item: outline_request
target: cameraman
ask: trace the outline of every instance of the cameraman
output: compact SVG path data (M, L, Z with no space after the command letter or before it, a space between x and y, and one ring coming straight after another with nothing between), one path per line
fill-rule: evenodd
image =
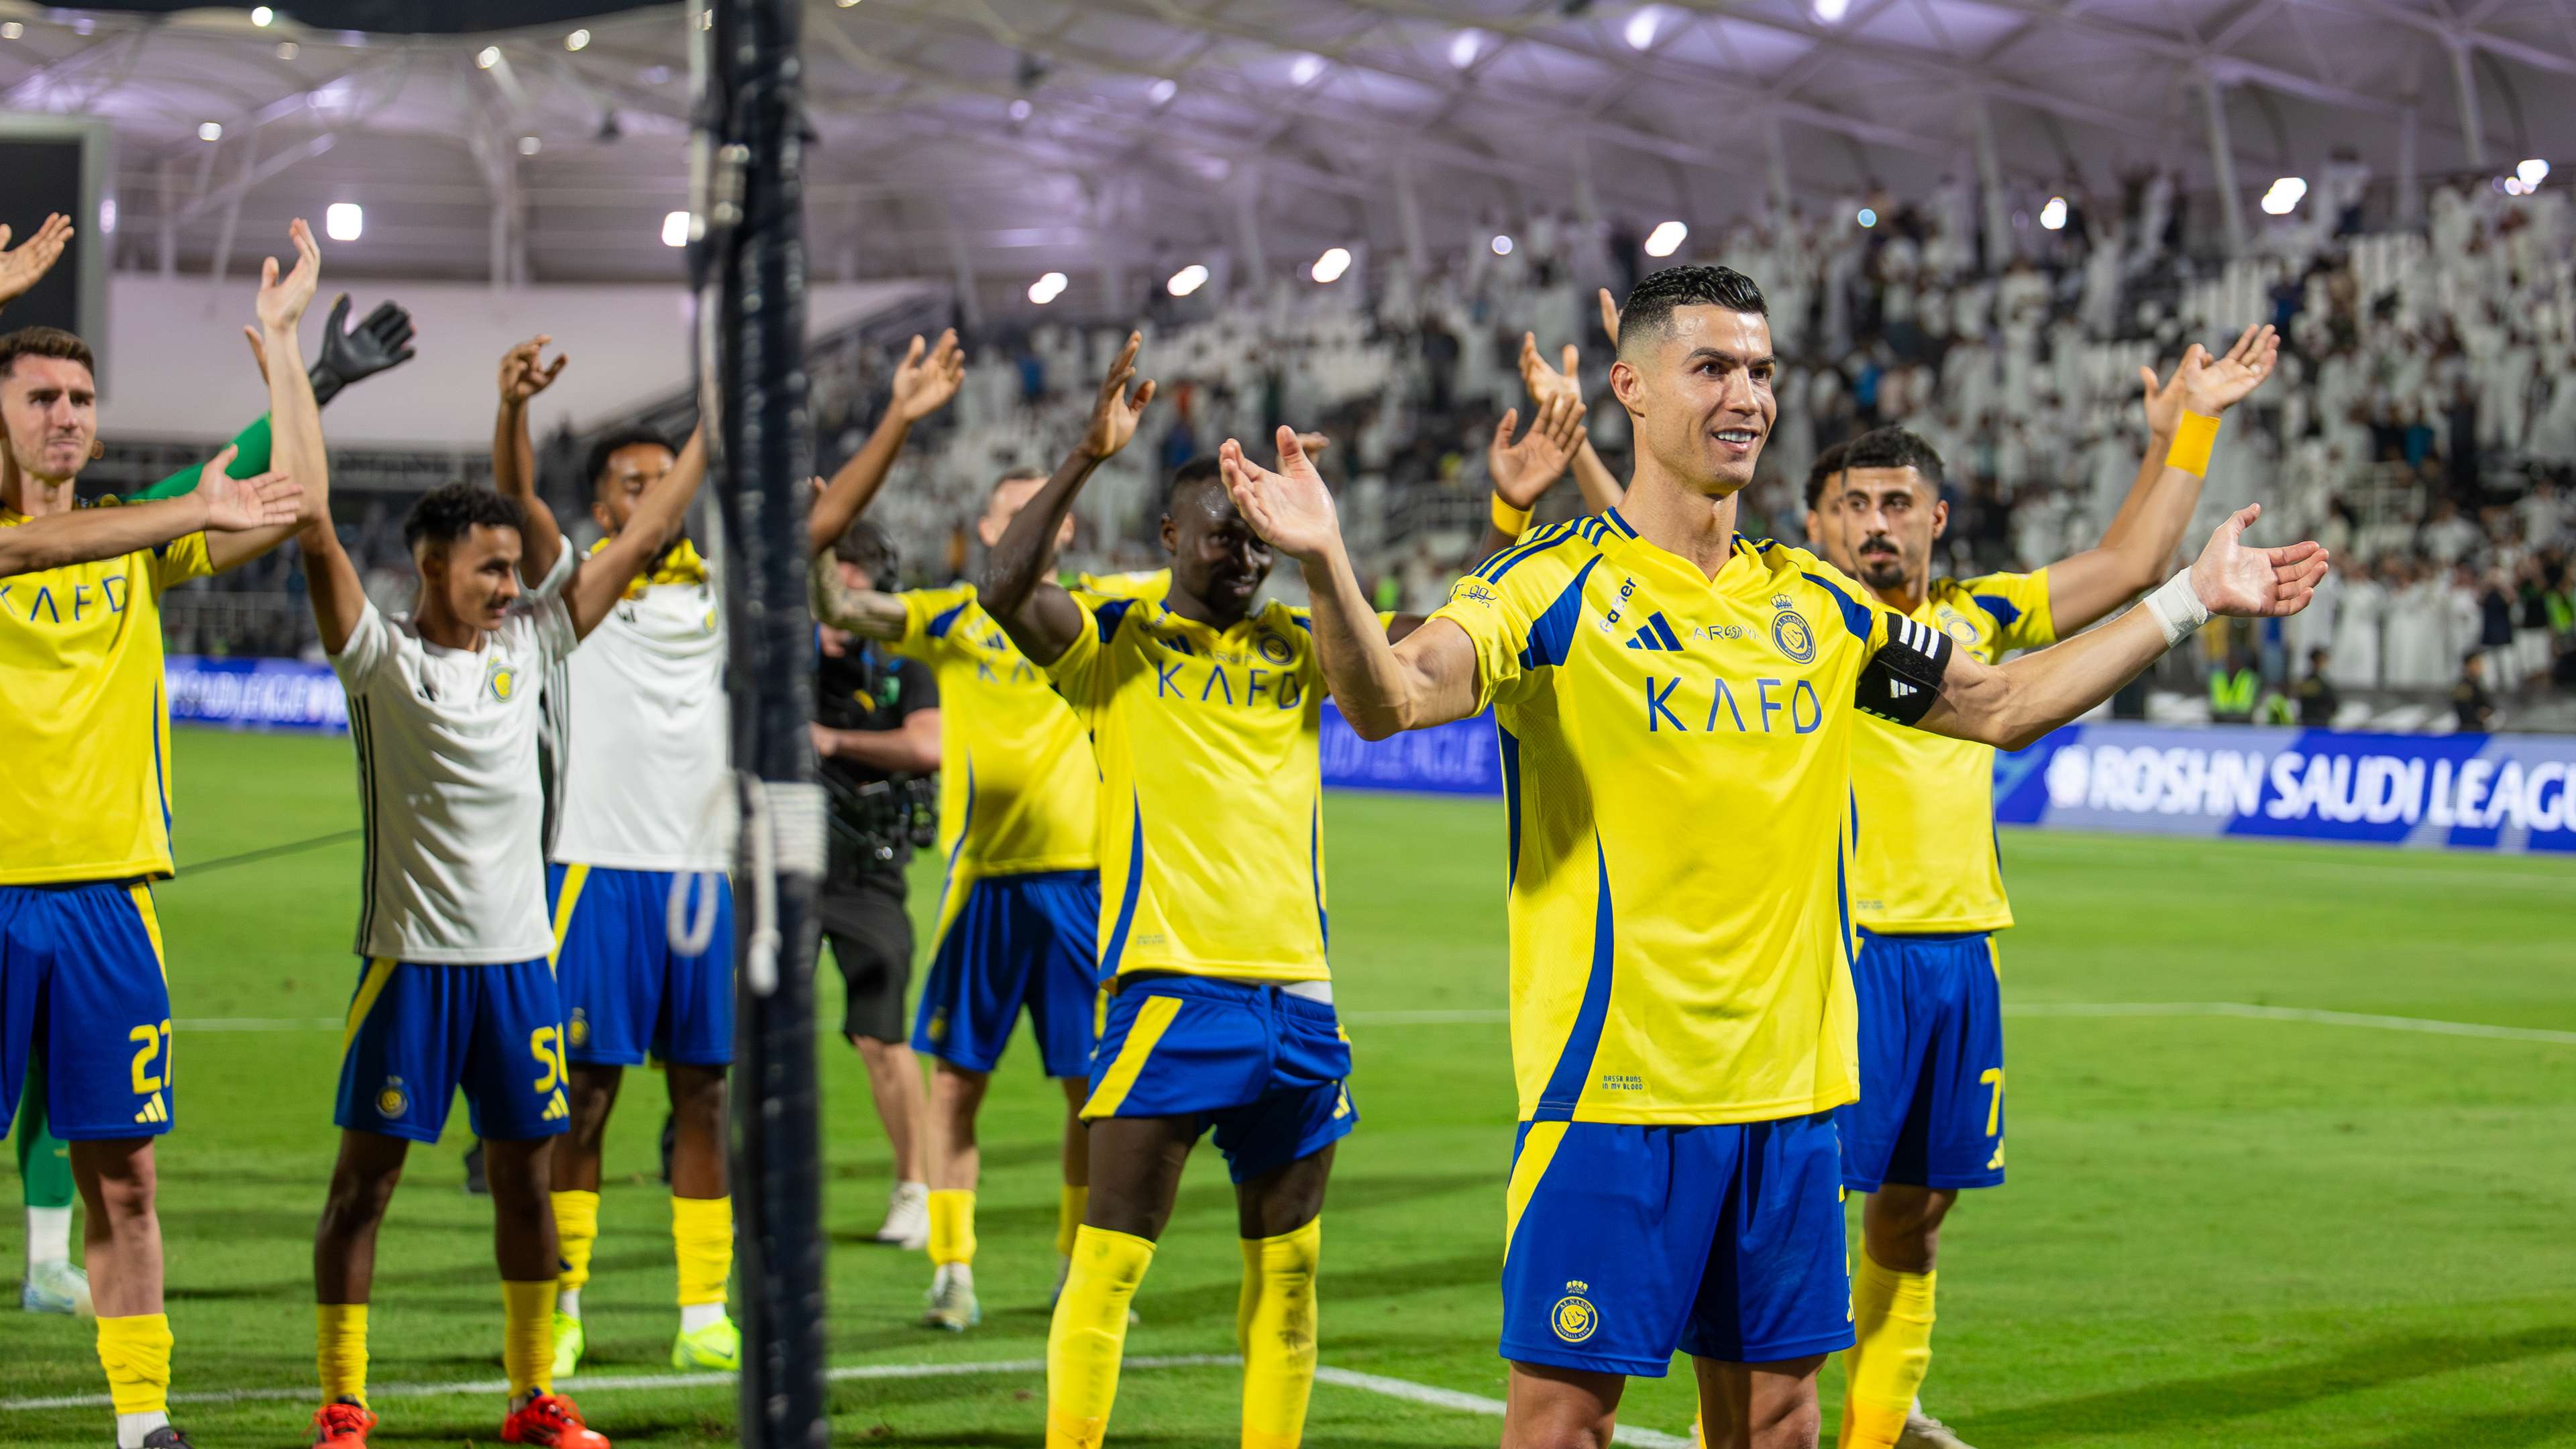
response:
M891 1145L898 1182L876 1239L918 1251L928 1237L924 1083L908 1040L907 996L915 938L906 903L906 870L914 849L936 838L934 777L940 758L940 710L935 675L919 662L895 659L873 642L818 625L816 719L810 727L829 804L830 860L815 909L847 985L844 1033L863 1058L876 1108ZM874 524L859 520L832 545L833 566L852 589L896 588L897 561L891 543Z

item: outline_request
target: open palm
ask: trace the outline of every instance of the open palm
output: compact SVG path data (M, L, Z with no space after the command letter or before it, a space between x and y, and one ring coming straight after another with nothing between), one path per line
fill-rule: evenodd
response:
M1130 395L1127 384L1135 377L1137 355L1141 346L1141 333L1131 332L1101 387L1079 445L1095 459L1105 459L1119 451L1132 438L1142 414L1157 390L1154 380L1145 380Z
M283 474L274 472L242 480L218 472L202 480L199 490L208 509L207 528L213 531L245 531L289 525L299 520L303 489Z
M2248 327L2226 355L2195 365L2188 356L2179 372L2184 404L2191 411L2215 417L2247 396L2277 369L2279 338L2272 326Z
M1219 449L1220 467L1236 507L1258 534L1275 548L1303 562L1320 559L1339 544L1337 511L1331 494L1293 429L1282 425L1276 436L1281 466L1275 472L1251 461L1238 441L1230 438Z
M69 218L59 214L50 214L34 234L14 250L0 250L0 304L5 304L30 290L54 265L75 233ZM10 233L9 227L0 226L0 248L6 248Z
M1537 408L1529 430L1516 442L1510 437L1518 421L1518 409L1507 410L1488 449L1488 465L1495 491L1512 507L1527 510L1564 474L1583 438L1581 422L1586 410L1570 390L1553 393Z
M912 338L906 357L893 374L891 389L893 400L908 422L918 422L953 400L963 382L963 354L954 328L945 330L925 354L925 342L919 335Z
M2306 607L2329 568L2329 553L2313 540L2275 548L2249 547L2241 541L2245 529L2261 515L2261 505L2255 504L2238 511L2218 527L2191 570L2191 584L2197 598L2212 614L2237 617L2274 617L2295 614Z
M273 330L293 330L318 290L320 253L308 223L299 217L290 224L290 237L298 253L294 267L281 278L276 257L265 259L256 304L257 316L262 326Z

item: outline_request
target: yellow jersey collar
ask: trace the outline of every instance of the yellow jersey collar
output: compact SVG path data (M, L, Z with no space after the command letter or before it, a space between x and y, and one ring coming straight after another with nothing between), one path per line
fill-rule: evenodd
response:
M704 584L709 578L708 568L691 540L683 537L665 554L660 563L648 572L640 573L627 586L623 597L630 600L638 598L651 586L669 584ZM609 540L603 537L589 549L589 555L595 555L607 546Z
M1711 592L1723 592L1735 586L1738 579L1744 576L1754 549L1740 531L1732 535L1729 558L1714 578L1702 573L1696 565L1642 537L1615 507L1605 511L1604 518L1610 526L1603 538L1603 548L1631 572L1662 574L1667 581Z

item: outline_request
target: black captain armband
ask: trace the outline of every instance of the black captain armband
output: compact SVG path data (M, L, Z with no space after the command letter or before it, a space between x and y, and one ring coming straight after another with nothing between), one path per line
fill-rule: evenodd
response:
M1941 631L1915 620L1889 615L1889 640L1860 671L1855 688L1855 706L1866 713L1908 726L1918 723L1934 704L1956 648L1952 639Z

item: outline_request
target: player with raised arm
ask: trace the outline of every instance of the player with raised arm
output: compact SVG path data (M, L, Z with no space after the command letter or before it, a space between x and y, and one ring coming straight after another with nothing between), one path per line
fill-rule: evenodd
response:
M357 1449L376 1420L365 1404L369 1304L376 1237L412 1142L436 1142L460 1088L486 1152L504 1309L503 1360L510 1392L501 1442L605 1449L571 1401L552 1392L552 1324L561 1266L549 1193L553 1139L567 1130L569 1069L544 891L543 807L538 768L541 681L608 617L677 534L703 468L695 445L644 488L614 536L553 589L523 593L517 571L530 520L515 503L492 491L454 483L423 496L404 523L419 581L417 612L389 621L367 599L326 515L299 535L320 639L348 693L366 845L356 949L363 959L346 1024L335 1120L343 1132L316 1238L317 1358L323 1402L315 1416L315 1443ZM279 433L298 468L321 469L319 425L280 410Z
M1022 1013L1028 1015L1045 1075L1060 1082L1067 1098L1058 1222L1059 1290L1088 1201L1088 1155L1079 1110L1089 1091L1100 901L1095 834L1097 772L1083 724L980 601L973 583L892 593L846 588L841 570L818 560L814 576L817 620L887 644L895 656L919 660L934 670L940 702L941 849L946 865L931 965L912 1031L912 1050L933 1060L928 1117L929 1252L935 1269L924 1324L961 1332L981 1319L971 1270L977 1244L974 1209L981 1160L975 1125L992 1073ZM1045 478L1014 471L992 485L976 532L989 551L1036 494ZM895 376L895 413L943 403L955 392L955 377L908 362ZM865 506L892 460L890 453L857 479L844 472ZM1074 523L1066 516L1049 551L1070 543Z
M1861 1095L1838 1111L1846 1189L1864 1195L1841 1443L1844 1449L1966 1449L1916 1402L1930 1359L1939 1228L1961 1190L2000 1185L2004 1176L2005 1073L1996 933L2012 926L1993 812L1994 748L1941 737L1872 717L1861 720L1851 747L1857 827L1850 866ZM2222 358L2191 346L2165 385L2142 368L2151 444L2135 485L2097 546L2030 572L1935 578L1932 549L1948 523L1939 454L1914 433L1886 427L1851 441L1832 476L1810 479L1807 528L1818 552L1861 583L1884 608L1948 635L1961 651L1985 663L2082 631L2157 583L2197 507L2218 419L2272 373L2279 345L2270 327L2249 327Z
M1496 710L1509 811L1512 1029L1522 1125L1508 1196L1502 1354L1513 1363L1504 1433L1507 1449L1607 1443L1627 1375L1662 1375L1676 1349L1693 1355L1709 1443L1763 1449L1816 1444L1815 1374L1825 1355L1852 1343L1834 1109L1856 1096L1858 1074L1846 894L1852 721L1863 711L1987 744L2022 744L2097 703L2213 613L2271 616L2303 608L2327 562L2316 544L2253 550L2238 542L2254 508L2221 526L2198 562L2106 628L1996 667L1964 654L1944 633L1865 602L1858 585L1810 553L1736 535L1736 507L1776 414L1766 303L1750 280L1726 268L1678 267L1648 276L1630 296L1611 382L1637 437L1636 474L1619 508L1539 532L1458 583L1447 606L1400 644L1375 630L1326 490L1287 436L1278 471L1254 465L1231 440L1221 452L1238 509L1305 570L1326 677L1346 718L1366 738Z
M738 1369L739 1333L726 1311L734 1232L726 1174L725 1092L733 1044L732 909L726 828L731 806L720 589L690 539L677 533L643 553L638 569L585 645L544 676L543 713L555 743L554 818L545 871L555 974L563 1005L571 1128L552 1156L551 1203L561 1263L552 1327L552 1375L570 1377L587 1347L581 1301L598 1233L603 1136L626 1069L661 1063L671 1110L670 1205L680 1322L668 1356L676 1369ZM561 529L537 491L528 405L561 375L568 358L542 359L549 335L511 347L500 364L493 450L496 489L522 517L521 584L534 589L572 569ZM698 442L676 451L658 437L632 432L609 436L591 448L585 472L602 555L632 526L642 498L677 467L704 468Z
M165 1313L153 1138L172 1128L171 1009L150 883L174 873L168 826L170 763L159 607L168 587L245 563L281 543L323 498L320 477L227 479L220 454L191 499L77 512L76 478L95 452L97 387L91 353L74 335L32 327L0 337L0 537L23 571L0 579L0 695L10 702L10 767L0 779L0 1009L0 1122L15 1115L21 1086L40 1077L44 1106L86 1210L85 1238L100 1357L109 1382L121 1449L184 1444L166 1416L171 1337ZM310 293L314 254L299 223L298 287L263 285L258 314L270 333L292 330ZM64 1309L76 1308L80 1284L63 1251L30 1239L30 1257L61 1265L47 1276ZM0 256L0 300L30 281L21 250ZM49 1238L69 1231L68 1202L36 1205ZM195 520L223 526L217 532L182 529ZM52 1156L32 1129L28 1146ZM299 509L278 508L301 489Z
M1589 440L1581 425L1586 409L1575 389L1569 386L1539 399L1534 393L1531 424L1516 442L1512 436L1520 416L1517 408L1506 410L1487 449L1488 469L1493 488L1489 525L1469 563L1479 561L1512 546L1529 531L1531 515L1541 497L1561 478L1575 458L1590 451Z
M1321 1211L1335 1144L1358 1119L1345 1087L1351 1059L1330 999L1318 744L1322 685L1305 611L1255 602L1273 555L1228 500L1213 467L1179 468L1166 495L1160 539L1173 558L1168 592L1159 600L1087 600L1043 580L1063 522L1086 478L1130 439L1155 385L1128 390L1141 338L1130 334L1075 448L1005 531L989 562L980 598L1025 656L1045 670L1092 734L1099 771L1100 975L1112 993L1084 1104L1091 1189L1049 1335L1045 1442L1053 1449L1098 1446L1107 1432L1132 1299L1171 1215L1185 1158L1211 1126L1235 1184L1245 1276L1237 1327L1244 1360L1243 1444L1273 1449L1298 1443L1314 1371Z

